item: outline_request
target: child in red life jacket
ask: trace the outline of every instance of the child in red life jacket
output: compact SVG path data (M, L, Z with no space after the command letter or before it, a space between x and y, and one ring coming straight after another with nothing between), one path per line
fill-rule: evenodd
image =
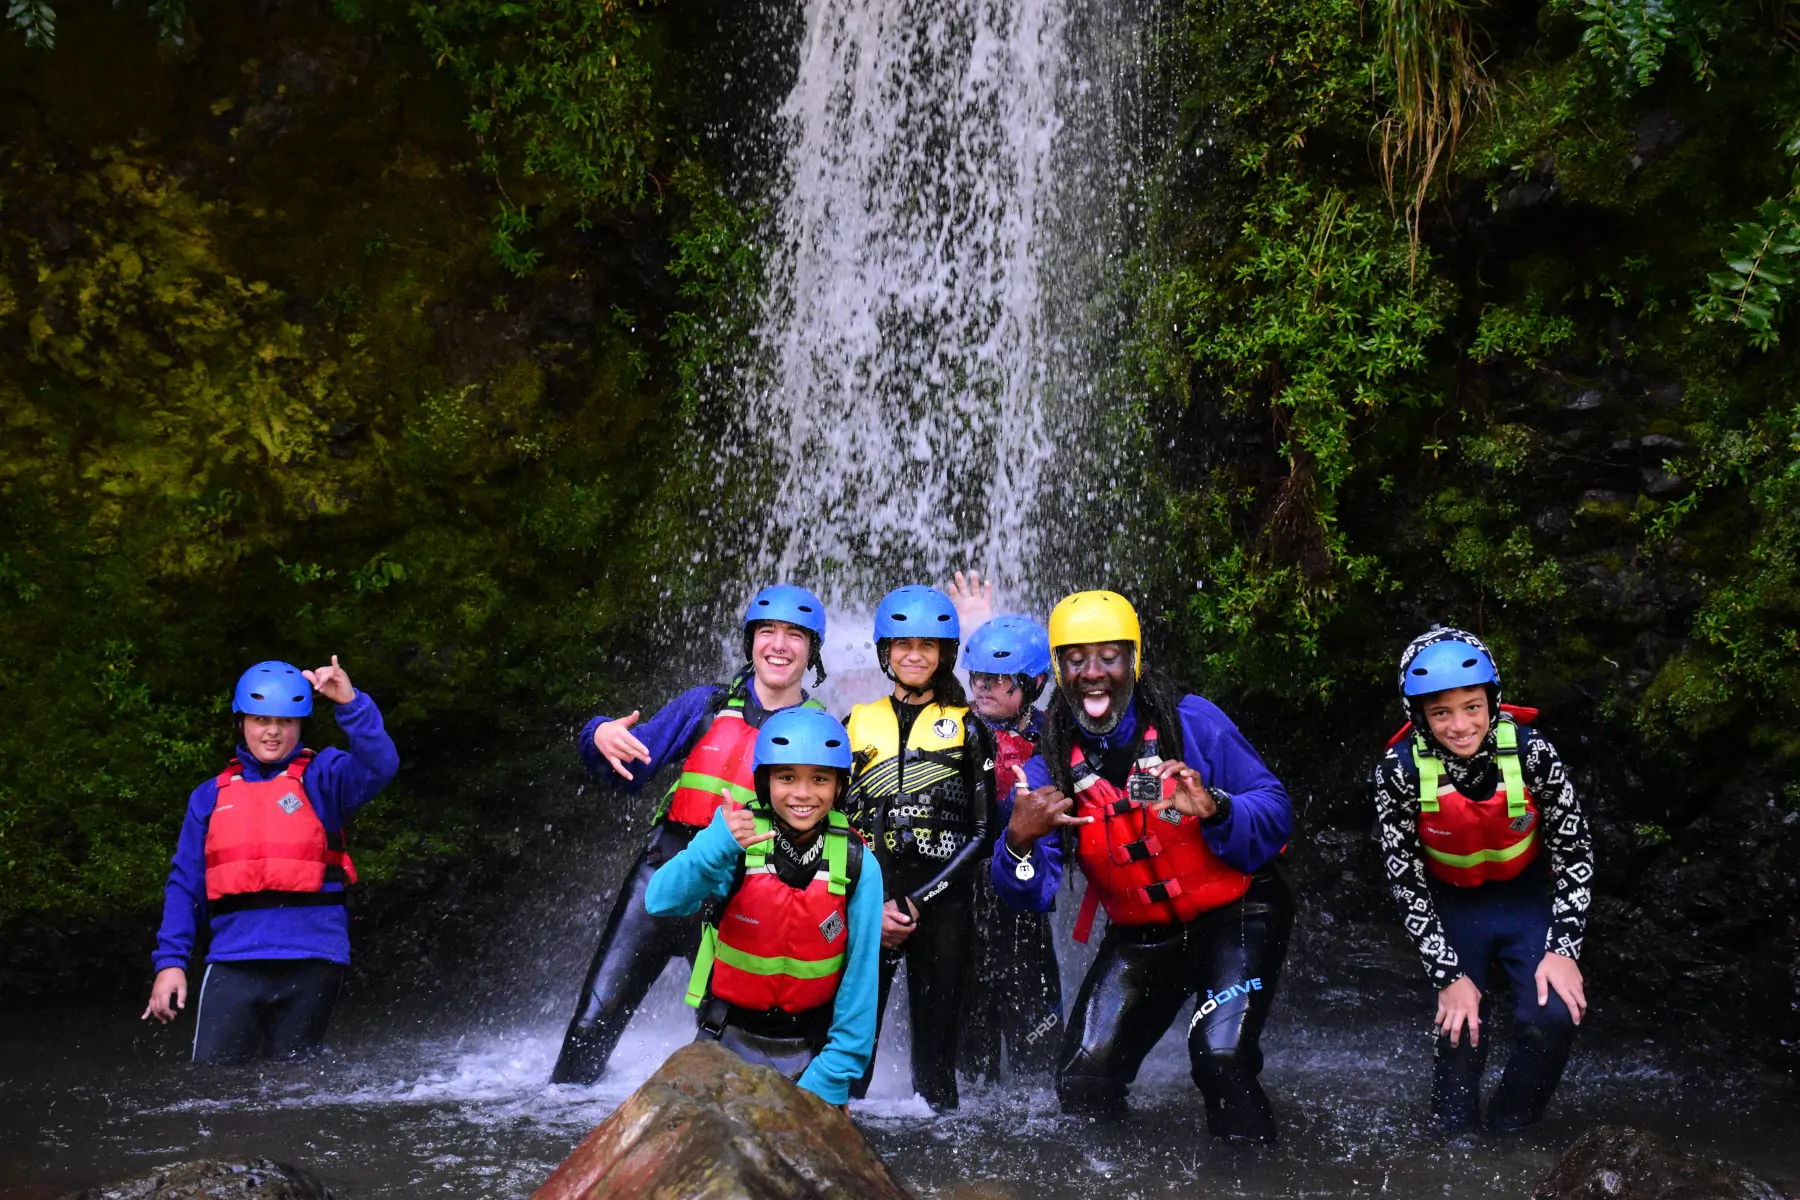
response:
M382 790L398 770L398 756L372 699L355 689L334 655L330 666L307 672L276 660L252 666L239 680L232 704L242 737L236 756L219 775L193 790L173 860L154 964L158 971L144 1016L167 1024L187 1002L186 967L203 914L212 930L206 970L199 992L192 1058L196 1062L303 1057L320 1047L350 954L344 886L357 878L343 841L343 828L353 813ZM335 703L337 720L351 742L349 753L331 747L316 753L301 746L301 721L311 714L313 691Z
M1566 768L1552 745L1528 723L1537 712L1500 704L1500 678L1487 649L1472 633L1439 627L1414 640L1401 656L1400 689L1410 722L1392 741L1375 770L1378 833L1390 886L1437 994L1437 1039L1431 1122L1437 1131L1453 1134L1475 1127L1481 1117L1479 1087L1487 1049L1481 1040L1481 1005L1497 961L1511 986L1517 1031L1514 1049L1486 1112L1488 1130L1514 1132L1539 1120L1559 1080L1587 1003L1578 964L1594 866L1587 826Z
M688 1002L700 1008L700 1038L715 1038L747 1060L773 1067L831 1104L843 1105L873 1056L876 1034L877 967L882 927L883 890L879 864L838 810L853 762L843 725L823 712L795 707L770 716L757 735L754 756L755 806L727 805L682 851L656 871L645 893L645 907L655 917L687 916L711 902L717 915L707 925L690 984Z
M1017 909L1000 901L988 871L976 872L974 961L968 996L961 1061L965 1073L993 1081L1000 1077L1002 1042L1012 1073L1051 1073L1061 1038L1062 1004L1059 967L1048 914ZM970 673L971 706L995 739L994 775L997 795L1011 790L1017 769L1036 754L1043 714L1033 706L1049 681L1050 647L1045 627L1024 616L1000 616L981 624L969 640L961 658ZM968 586L960 574L948 593L957 600ZM993 857L991 845L983 850L983 860Z

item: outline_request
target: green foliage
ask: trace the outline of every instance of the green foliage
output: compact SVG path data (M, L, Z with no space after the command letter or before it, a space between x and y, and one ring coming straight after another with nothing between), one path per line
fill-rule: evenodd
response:
M438 64L455 72L475 101L467 122L482 147L479 166L501 186L491 243L496 257L513 275L528 275L541 261L542 251L521 245L539 221L571 208L584 229L597 208L635 205L647 197L670 135L656 91L654 28L645 16L660 0L444 0L413 5L413 15ZM508 195L508 182L521 193ZM545 210L534 220L531 208Z
M1550 315L1543 312L1543 297L1535 291L1528 293L1522 309L1498 303L1484 308L1478 322L1475 337L1469 349L1469 356L1478 361L1489 361L1502 354L1512 356L1534 366L1547 354L1566 345L1574 339L1576 332L1575 320L1566 315Z
M48 50L55 44L55 12L50 0L10 0L7 12L8 19L23 32L27 45Z
M1552 7L1574 12L1583 23L1582 45L1613 73L1622 87L1647 88L1659 70L1666 50L1675 37L1675 22L1669 0L1560 0Z
M693 420L706 396L715 393L742 363L742 354L750 342L763 268L761 243L753 236L762 214L733 201L717 178L696 160L678 166L670 183L692 203L688 218L671 233L674 257L669 270L678 280L682 309L671 316L666 339L677 354L678 394L683 419Z
M1693 314L1704 323L1724 322L1744 326L1754 347L1766 350L1778 343L1784 289L1791 287L1796 277L1796 263L1800 258L1800 209L1795 208L1795 197L1767 199L1758 209L1758 221L1737 222L1729 245L1720 253L1728 269L1707 275L1708 290L1697 297Z

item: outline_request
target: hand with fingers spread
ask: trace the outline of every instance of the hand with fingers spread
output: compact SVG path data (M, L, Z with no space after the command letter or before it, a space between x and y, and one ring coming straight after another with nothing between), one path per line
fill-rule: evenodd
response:
M167 967L157 972L149 1002L140 1019L147 1020L153 1017L160 1023L166 1024L174 1019L178 1011L184 1008L187 992L187 982L185 970L179 967Z
M1466 1025L1470 1046L1479 1046L1481 992L1468 976L1464 975L1440 990L1437 1013L1434 1022L1441 1033L1448 1037L1453 1047L1458 1045L1461 1030Z
M1580 1025L1587 1007L1583 977L1577 962L1565 955L1553 951L1545 954L1535 972L1537 999L1540 1008L1547 1005L1550 991L1554 990L1569 1009L1574 1024Z
M910 897L902 897L899 901L889 900L884 904L881 941L884 947L893 948L900 946L916 930L919 912Z
M301 673L320 695L338 705L349 704L355 697L356 693L348 675L339 664L338 656L332 655L330 666L323 666L314 670L306 670Z
M965 636L990 620L993 614L994 583L991 579L984 582L977 572L958 572L945 590L952 600Z
M1214 816L1218 810L1217 802L1202 782L1199 774L1183 762L1171 760L1159 764L1154 773L1163 781L1174 780L1174 792L1169 796L1151 807L1158 815L1171 808L1184 815L1205 819Z
M755 816L749 808L737 803L727 794L725 798L726 824L741 848L748 849L753 846L773 840L776 835L773 829L759 835L756 830Z
M638 761L648 764L651 760L647 747L629 731L640 718L640 712L635 710L627 716L603 723L596 727L593 739L596 748L618 774L629 780L635 778L624 764L629 761Z
M1006 834L1008 848L1018 855L1028 854L1033 844L1041 837L1057 828L1090 824L1094 818L1069 816L1074 803L1053 784L1031 790L1022 766L1015 766L1016 781L1013 807Z

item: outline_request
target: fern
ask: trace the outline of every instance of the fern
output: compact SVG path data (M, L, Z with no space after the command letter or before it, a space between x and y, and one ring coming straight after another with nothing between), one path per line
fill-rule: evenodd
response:
M1675 38L1675 21L1668 4L1662 0L1565 0L1559 7L1568 12L1571 8L1586 26L1581 39L1583 46L1610 69L1623 91L1629 83L1640 89L1650 85L1660 68L1667 48Z
M1783 289L1791 286L1795 278L1795 260L1800 254L1800 216L1787 198L1771 198L1759 206L1758 220L1738 223L1722 256L1728 269L1708 275L1708 291L1699 297L1694 308L1696 318L1707 323L1723 322L1741 325L1749 332L1752 343L1764 351L1777 343Z
M49 0L10 0L7 12L8 19L24 32L26 43L31 46L46 49L53 47L55 38L55 13Z

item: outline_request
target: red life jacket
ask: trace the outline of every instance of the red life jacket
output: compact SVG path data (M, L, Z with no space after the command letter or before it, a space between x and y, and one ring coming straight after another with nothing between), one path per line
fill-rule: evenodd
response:
M1108 783L1087 761L1079 745L1073 745L1070 758L1076 801L1074 816L1095 818L1078 831L1077 856L1088 884L1073 936L1087 942L1096 908L1103 904L1110 923L1125 926L1164 925L1189 922L1203 913L1241 898L1249 889L1251 877L1222 863L1204 840L1198 820L1183 816L1177 825L1152 815L1150 806L1131 799L1125 790ZM1161 763L1155 728L1148 728L1132 775L1144 774ZM1174 793L1174 781L1164 780L1159 791L1164 800Z
M659 818L699 827L709 825L727 792L735 803L750 805L755 803L753 756L758 731L744 718L745 697L739 692L728 699L683 762L682 771L666 796ZM818 702L808 699L802 705L817 708Z
M849 868L849 838L858 836L841 813L830 811L817 871L803 889L784 883L770 859L773 842L760 843L746 849L742 880L727 900L716 926L707 925L691 977L687 1002L698 1007L710 987L711 994L741 1008L757 1011L809 1012L834 1001L847 961L848 905L855 883ZM774 829L766 808L753 809L759 835Z
M1495 727L1496 757L1502 779L1493 796L1480 800L1470 799L1445 778L1441 763L1422 736L1415 735L1409 748L1420 777L1418 831L1428 874L1445 883L1464 888L1516 878L1537 858L1539 810L1524 782L1518 756L1518 733L1512 713L1529 713L1534 719L1537 710L1503 706L1503 716Z
M248 780L236 759L217 777L218 793L204 843L208 905L215 914L244 908L343 904L346 896L342 890L324 891L326 882L353 883L358 879L340 831L327 831L306 795L303 779L314 753L302 750L280 775L261 781Z
M992 730L996 745L995 767L994 771L999 794L1010 794L1016 783L1015 769L1021 766L1036 754L1036 742L1034 738L1009 727Z

